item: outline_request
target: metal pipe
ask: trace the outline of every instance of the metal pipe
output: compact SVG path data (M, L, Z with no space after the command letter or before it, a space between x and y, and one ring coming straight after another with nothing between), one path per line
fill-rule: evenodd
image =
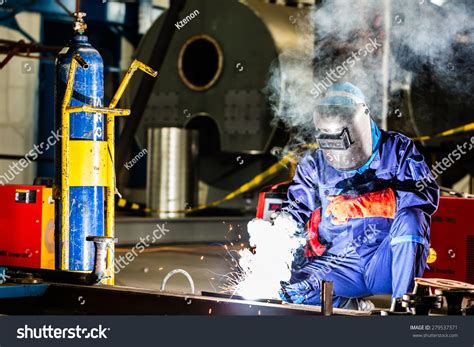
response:
M328 281L322 280L321 300L322 314L325 316L329 316L333 315L333 283L332 281Z
M138 32L140 35L144 35L149 29L152 25L154 16L153 15L153 0L138 0Z
M91 236L86 238L86 240L94 242L95 250L94 267L93 271L89 274L88 281L91 283L100 283L104 277L109 276L106 274L107 268L107 249L119 240L113 237Z
M34 280L40 279L44 281L53 282L57 282L75 284L92 285L100 283L106 278L106 271L107 265L106 261L107 255L107 249L112 245L118 241L116 238L97 236L86 237L87 241L93 241L95 246L94 267L92 272L88 273L69 271L42 269L28 269L17 267L7 267L3 277L8 278L30 278Z
M0 70L16 55L25 47L26 43L22 40L21 40L11 48L8 52L6 57L1 61L0 62Z
M162 218L178 218L182 217L186 214L187 210L195 207L197 203L197 198L198 194L196 169L198 134L195 130L191 130L171 127L171 128L148 128L146 201L148 210L153 216L158 216Z
M383 103L382 107L381 122L381 127L383 130L387 130L387 125L388 107L389 99L390 77L390 47L391 25L391 0L383 0L384 8L384 24L385 36L383 53L382 62L382 71Z

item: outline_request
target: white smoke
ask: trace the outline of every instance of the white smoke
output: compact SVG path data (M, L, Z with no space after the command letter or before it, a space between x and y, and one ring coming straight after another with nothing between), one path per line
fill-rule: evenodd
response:
M300 49L283 51L272 66L267 91L275 118L275 124L281 124L290 131L304 138L290 142L289 147L310 141L313 130L312 118L317 97L311 94L312 86L322 81L329 70L334 69L374 38L383 46L358 60L338 81L348 81L359 87L366 96L374 119L381 120L383 111L389 116L395 111L383 93L395 94L412 79L413 74L426 73L450 93L468 95L474 93L474 84L471 77L474 70L472 59L465 61L474 53L473 44L474 22L473 18L474 2L469 0L445 1L438 7L439 2L426 0L366 0L362 1L326 0L311 10L302 10L288 19L297 27L301 44ZM384 65L384 54L388 54Z
M264 298L269 299L278 297L278 291L281 287L280 282L289 280L291 276L291 266L296 251L306 243L305 237L298 234L298 230L296 222L284 215L280 215L275 220L273 224L260 219L256 219L248 223L248 231L250 238L250 246L256 248L256 252L252 253L249 249L244 249L239 252L240 258L239 263L242 272L241 277L241 281L237 285L235 293L242 296L247 299L255 299Z

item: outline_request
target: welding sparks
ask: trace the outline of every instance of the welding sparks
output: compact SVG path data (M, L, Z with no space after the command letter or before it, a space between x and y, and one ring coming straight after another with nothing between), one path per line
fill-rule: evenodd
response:
M273 224L262 220L253 220L248 225L248 230L250 238L249 243L251 247L256 247L256 252L253 253L250 249L243 249L238 252L240 257L239 264L240 273L232 273L228 274L229 289L234 285L234 293L242 296L248 299L269 298L277 298L280 287L280 282L289 280L291 276L291 265L293 261L296 250L305 244L306 240L304 236L297 235L297 225L292 219L286 216L278 216Z

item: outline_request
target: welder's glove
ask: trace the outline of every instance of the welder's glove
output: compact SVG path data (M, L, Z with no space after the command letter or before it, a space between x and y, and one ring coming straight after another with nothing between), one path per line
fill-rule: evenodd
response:
M293 284L283 285L279 292L279 295L282 300L289 303L300 304L302 303L311 296L311 294L314 290L313 286L309 282L304 280L305 281L298 282Z

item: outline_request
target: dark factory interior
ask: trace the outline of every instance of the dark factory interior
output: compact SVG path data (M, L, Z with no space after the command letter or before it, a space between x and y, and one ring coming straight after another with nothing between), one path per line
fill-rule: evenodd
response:
M474 211L474 2L465 0L0 0L0 241L0 316L91 316L95 315L262 316L474 316L474 222L468 215Z

